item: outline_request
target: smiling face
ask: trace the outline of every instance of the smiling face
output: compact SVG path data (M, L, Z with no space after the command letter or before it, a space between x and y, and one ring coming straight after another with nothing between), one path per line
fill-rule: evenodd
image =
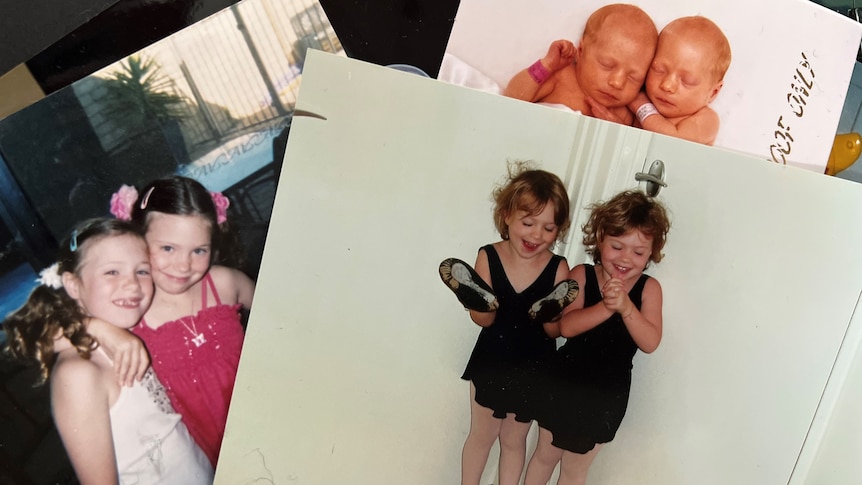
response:
M174 215L156 212L151 212L148 216L146 239L149 246L153 277L156 287L161 291L174 295L184 293L201 280L209 269L211 260L211 224L203 217Z
M78 250L85 251L75 274L67 272L63 274L63 283L68 294L79 303L85 314L101 319L121 328L129 328L137 324L150 305L154 290L146 243L139 236L126 235L107 236L89 241Z
M657 50L646 79L645 88L647 95L662 115L668 118L674 118L692 115L713 101L723 86L723 76L718 75L716 66L720 60L716 52L719 48L714 37L704 33L704 29L698 29L690 22L685 23L679 22L665 28L659 38Z
M512 250L522 258L529 259L541 254L552 246L558 235L559 228L555 222L555 207L553 202L548 201L539 213L533 214L525 210L518 210L506 217L505 221L508 228L508 242L511 246Z
M620 236L614 236L606 235L599 245L601 257L601 266L608 275L625 281L629 281L639 278L649 261L653 245L653 238L644 234L639 230L633 229Z

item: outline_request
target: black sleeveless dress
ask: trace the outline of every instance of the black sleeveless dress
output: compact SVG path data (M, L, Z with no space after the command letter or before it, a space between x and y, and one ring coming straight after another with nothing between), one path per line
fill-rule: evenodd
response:
M556 348L555 339L548 337L541 324L531 323L528 313L530 306L553 290L557 269L564 258L558 255L553 256L537 279L521 293L516 293L506 275L498 254L492 245L487 245L483 248L488 256L492 287L500 304L493 324L482 329L461 379L472 381L476 389L475 402L493 410L496 418L505 418L507 413L515 413L515 419L521 422L529 422L535 411L531 409L529 397L537 391L533 387L539 364L553 356Z
M632 360L638 348L628 332L620 314L616 313L607 320L586 332L568 339L548 362L542 376L541 384L537 384L538 392L533 398L536 413L534 417L542 427L552 432L554 446L576 453L587 453L598 443L605 443L612 440L621 423L626 411L631 381ZM601 303L602 298L594 266L587 264L584 293L586 307ZM636 307L640 310L642 291L649 276L642 274L629 293L630 298Z

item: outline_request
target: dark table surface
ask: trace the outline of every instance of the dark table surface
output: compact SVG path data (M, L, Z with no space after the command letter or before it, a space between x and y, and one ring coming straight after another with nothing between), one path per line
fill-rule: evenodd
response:
M42 1L0 0L0 74L25 61L33 76L46 93L51 93L79 79L236 2L236 0L66 0L62 2ZM411 64L436 77L459 4L459 0L319 0L349 57L384 65L398 63Z

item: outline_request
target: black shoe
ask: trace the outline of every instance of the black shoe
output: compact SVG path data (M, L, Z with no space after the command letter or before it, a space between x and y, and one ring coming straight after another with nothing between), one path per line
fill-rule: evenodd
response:
M440 263L439 273L443 281L455 294L459 301L463 304L465 308L481 312L491 312L497 310L499 304L493 291L475 271L470 265L458 259L450 258Z
M543 323L549 322L558 317L564 308L573 302L576 298L579 292L579 286L576 280L568 279L561 282L546 296L534 303L529 310L530 317L534 322Z

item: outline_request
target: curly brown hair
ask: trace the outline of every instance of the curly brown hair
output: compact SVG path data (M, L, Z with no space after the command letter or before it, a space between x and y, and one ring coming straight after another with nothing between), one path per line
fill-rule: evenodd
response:
M637 230L653 239L650 261L657 263L661 261L663 257L662 250L666 243L666 238L671 225L666 208L658 201L649 197L641 191L632 190L622 192L605 202L600 202L590 206L591 214L586 224L582 228L584 234L583 241L587 254L591 255L596 263L601 263L601 254L599 246L606 236L620 237L632 230Z
M520 210L524 211L532 215L539 214L550 201L554 207L554 222L558 228L557 241L563 241L571 224L568 195L565 186L557 175L546 171L532 168L532 162L526 161L509 162L507 183L496 188L492 193L495 204L493 216L496 228L503 239L508 240L508 226L505 221L511 215Z
M25 361L35 361L40 367L40 378L37 384L45 384L55 361L54 342L60 335L66 337L83 357L89 358L90 351L96 347L96 341L86 332L85 317L77 303L62 289L55 289L44 286L38 286L31 293L26 303L19 309L7 316L3 323L8 339L6 351L15 358Z

